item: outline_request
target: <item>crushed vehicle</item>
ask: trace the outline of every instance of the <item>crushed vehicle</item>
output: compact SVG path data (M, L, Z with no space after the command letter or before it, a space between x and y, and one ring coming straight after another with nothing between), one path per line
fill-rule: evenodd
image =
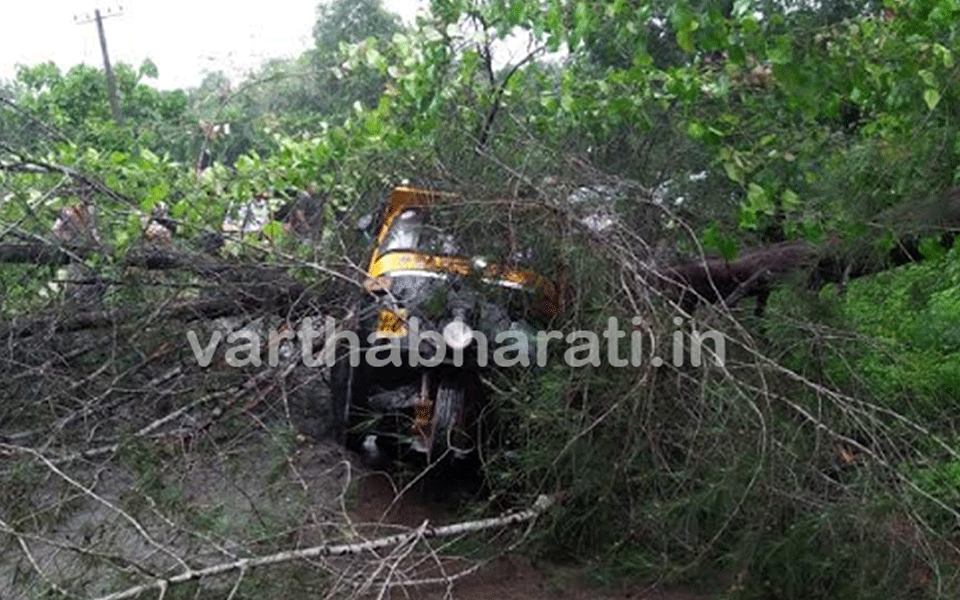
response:
M393 189L373 233L373 248L364 276L364 292L355 309L354 332L360 342L359 349L340 344L330 369L331 400L336 430L342 442L362 454L402 459L417 456L433 461L463 459L476 455L481 442L486 405L481 375L492 368L498 333L505 332L516 347L528 350L528 365L536 355L535 322L544 323L559 312L558 287L543 275L523 267L535 250L510 244L503 211L452 194L406 186Z

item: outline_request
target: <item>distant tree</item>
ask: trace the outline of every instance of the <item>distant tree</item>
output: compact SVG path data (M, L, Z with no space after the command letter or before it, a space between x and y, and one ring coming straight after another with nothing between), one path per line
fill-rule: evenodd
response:
M318 101L315 106L323 113L339 116L346 115L356 100L367 106L374 106L383 90L384 78L372 70L352 73L348 79L338 68L343 62L341 45L354 44L373 38L381 49L389 44L394 34L403 30L398 16L383 9L381 0L334 0L318 5L318 19L314 27L315 51L309 54L316 78Z
M402 28L398 16L384 9L381 0L334 0L329 3L324 2L318 5L318 18L313 30L316 48L321 56L338 55L340 43L355 43L371 37L383 40L389 40L393 34Z
M324 128L323 123L332 124L341 123L351 112L356 102L367 107L375 107L384 88L384 76L372 68L346 73L341 69L345 59L341 51L345 45L356 44L372 38L376 47L385 48L395 34L403 29L398 16L384 9L380 0L336 1L317 6L318 17L313 30L315 46L294 59L273 59L265 62L257 72L229 95L229 103L222 92L224 85L219 79L207 78L194 95L198 110L209 117L213 108L222 115L224 111L234 113L235 117L248 122L256 118L262 119L264 127L292 135L312 135ZM230 142L240 139L234 136Z
M31 66L20 66L16 77L10 86L10 100L37 121L57 130L64 136L80 145L88 145L103 149L128 150L139 144L159 153L168 153L179 160L185 158L187 148L184 125L187 121L187 102L185 92L158 90L145 83L144 79L157 77L157 67L147 59L137 70L128 64L118 63L115 67L121 110L126 122L119 127L113 122L109 107L106 80L103 70L87 65L77 65L64 73L52 62ZM29 147L29 140L17 140Z

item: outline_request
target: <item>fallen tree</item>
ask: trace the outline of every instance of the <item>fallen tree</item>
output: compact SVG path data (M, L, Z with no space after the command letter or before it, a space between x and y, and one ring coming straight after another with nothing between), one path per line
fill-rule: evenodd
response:
M818 290L828 283L844 284L850 280L922 260L921 240L935 237L935 244L943 249L950 249L960 228L960 188L953 188L925 204L888 211L875 219L875 226L894 232L894 248L884 251L871 241L862 237L846 242L833 235L826 243L818 245L802 240L788 241L750 249L730 260L714 255L678 262L655 271L656 285L686 312L692 312L700 302L733 306L743 298L752 297L756 299L756 315L761 315L773 287L791 273L806 273L809 290Z
M242 314L254 311L267 311L274 314L295 316L306 311L310 299L303 284L289 280L245 287L243 294L225 294L210 298L178 301L168 305L155 312L157 318L190 320L201 319L211 319ZM20 338L43 334L53 334L106 327L135 321L143 314L143 310L129 309L87 310L65 315L60 311L53 315L15 320L0 327L0 338Z
M236 268L236 264L222 261L194 252L187 252L169 248L156 247L131 250L118 262L124 266L145 268L151 270L185 269L200 274L210 274ZM29 243L12 243L0 244L0 263L15 263L41 265L63 265L98 254L109 254L102 248L89 245L61 245L45 242L31 242Z

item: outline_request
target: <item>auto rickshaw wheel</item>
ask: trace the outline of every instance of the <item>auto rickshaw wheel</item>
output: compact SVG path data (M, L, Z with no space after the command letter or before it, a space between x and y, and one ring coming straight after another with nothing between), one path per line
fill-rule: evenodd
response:
M350 420L351 408L357 394L356 385L356 373L357 367L350 365L349 355L342 355L330 368L329 377L330 399L332 418L331 430L337 442L351 448L358 445L356 440L351 440L351 425Z
M365 379L370 376L361 364L355 367L350 363L349 354L344 354L331 366L329 375L331 411L333 415L331 426L336 441L347 449L359 455L366 466L379 468L403 455L402 445L398 437L375 433L369 426L374 419L365 401L369 388Z
M477 451L478 436L470 434L471 430L477 427L475 405L477 388L473 373L455 372L443 376L439 381L434 401L433 438L431 450L431 461L463 458Z

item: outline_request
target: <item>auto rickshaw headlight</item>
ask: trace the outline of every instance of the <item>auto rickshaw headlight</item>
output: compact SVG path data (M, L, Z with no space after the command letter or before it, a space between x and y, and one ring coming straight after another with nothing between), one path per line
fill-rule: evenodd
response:
M472 259L472 266L474 270L481 272L485 271L489 264L489 261L485 257L481 256L477 256Z
M466 348L472 341L474 337L473 330L461 320L454 320L447 324L443 330L443 338L448 347L454 350L460 350Z

